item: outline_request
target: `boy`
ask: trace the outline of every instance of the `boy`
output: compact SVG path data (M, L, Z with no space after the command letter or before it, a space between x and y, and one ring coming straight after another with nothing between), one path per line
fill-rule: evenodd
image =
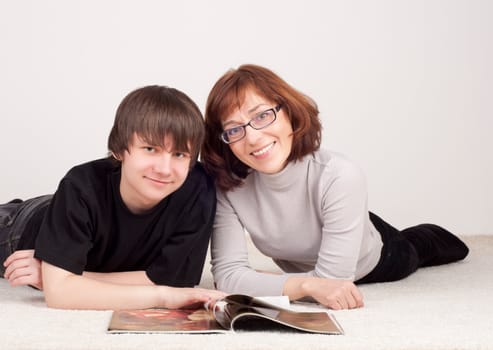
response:
M178 90L162 86L147 86L132 92L120 103L108 141L109 157L76 166L62 179L54 195L38 197L25 201L15 200L0 206L0 259L3 263L4 275L12 285L31 285L44 291L48 307L78 309L126 309L156 307L175 308L223 297L221 292L196 288L191 288L200 281L215 212L215 188L196 159L204 137L204 124L201 112L190 98Z

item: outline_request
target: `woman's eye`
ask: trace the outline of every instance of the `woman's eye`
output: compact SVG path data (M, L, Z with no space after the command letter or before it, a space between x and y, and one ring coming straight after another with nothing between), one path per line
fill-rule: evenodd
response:
M242 127L236 127L226 130L228 136L234 136L239 133L241 132Z
M265 111L256 116L256 118L255 119L260 122L261 122L266 119L270 119L272 112L272 110L268 110L266 111Z

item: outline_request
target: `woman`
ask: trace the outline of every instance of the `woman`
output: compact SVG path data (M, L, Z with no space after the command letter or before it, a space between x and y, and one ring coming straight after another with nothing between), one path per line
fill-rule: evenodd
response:
M343 155L320 148L321 126L316 103L292 87L270 70L256 65L245 65L227 72L217 81L209 95L206 108L206 138L201 154L205 169L214 176L218 192L218 202L212 240L212 269L217 287L225 292L258 295L287 295L293 300L308 297L332 309L354 308L363 306L363 298L355 284L399 280L414 272L418 267L443 264L463 259L469 253L466 245L451 233L436 225L424 224L399 231L368 210L365 178L360 168ZM249 267L244 230L249 233L255 246L265 255L270 257L285 273L277 275L256 271Z

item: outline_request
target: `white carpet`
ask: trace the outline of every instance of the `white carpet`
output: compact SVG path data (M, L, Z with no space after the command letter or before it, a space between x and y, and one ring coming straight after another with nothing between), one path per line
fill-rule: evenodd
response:
M314 335L309 334L243 333L209 335L115 334L105 334L111 311L64 311L45 308L41 292L27 287L11 289L4 279L0 279L0 349L9 349L199 349L203 350L236 349L349 349L353 350L392 349L432 350L447 349L493 349L493 236L465 236L464 239L471 249L471 253L464 261L445 266L422 269L410 277L400 282L361 286L366 306L357 310L333 312L347 334L340 336ZM272 264L256 252L251 262L253 266L264 269ZM208 287L212 286L208 264L201 284Z

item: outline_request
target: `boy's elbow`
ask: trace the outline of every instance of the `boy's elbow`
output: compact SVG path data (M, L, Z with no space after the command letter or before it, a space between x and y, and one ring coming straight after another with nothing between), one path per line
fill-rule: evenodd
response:
M43 261L41 266L42 270L43 290L45 302L49 308L64 309L72 309L76 308L74 304L76 295L72 292L79 289L74 286L71 283L74 274L63 269Z
M68 309L65 307L61 304L54 301L53 300L46 297L45 296L45 301L46 305L48 308L59 309Z
M55 291L50 290L49 288L45 288L44 293L45 304L46 304L48 308L59 309L72 309L74 308L65 298Z

